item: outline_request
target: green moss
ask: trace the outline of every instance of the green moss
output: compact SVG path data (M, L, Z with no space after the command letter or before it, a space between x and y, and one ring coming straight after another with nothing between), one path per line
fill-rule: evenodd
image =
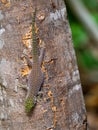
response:
M34 107L34 103L33 99L29 98L27 98L25 102L25 109L27 113L31 112L32 108Z

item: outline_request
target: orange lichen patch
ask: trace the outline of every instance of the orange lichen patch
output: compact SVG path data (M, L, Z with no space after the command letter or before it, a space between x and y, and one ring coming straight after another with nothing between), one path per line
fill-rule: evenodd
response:
M43 42L40 38L39 40L39 43L40 47L45 48L45 45L44 40Z
M56 112L55 111L57 110L56 106L53 106L52 109L52 111Z
M45 72L46 72L44 65L42 63L42 71Z
M2 3L6 5L6 4L11 3L7 0L1 0Z
M54 63L54 59L50 59L49 61L45 61L45 63L49 64L53 64Z
M48 111L46 110L41 111L44 113Z
M53 105L52 108L53 113L54 112L53 124L54 128L56 128L57 118L56 120L56 115L57 107Z
M27 65L26 67L21 69L21 73L22 77L27 76L30 70L30 69Z
M43 21L45 18L45 13L41 13L36 17L41 21Z
M8 8L12 5L10 4L12 3L8 2L6 4L5 2L5 7Z
M2 3L5 4L7 3L7 0L1 0Z
M56 128L57 121L56 118L56 112L54 112L54 116L53 123L54 128Z
M52 95L52 92L50 91L48 91L48 95L51 99Z
M35 22L35 33L37 34L39 30Z
M49 90L48 95L51 100L51 104L53 105L54 100L53 99L53 95L51 91L50 92Z
M54 101L52 92L50 90L48 93L49 98L50 96L51 102L51 108L54 114L53 123L53 127L56 128L56 124L57 122L56 117L56 113L57 109L55 105L54 106Z
M42 67L42 71L46 73L47 73L47 71L44 65L45 65L45 62L43 60Z
M42 45L42 40L40 38L39 43L39 45Z
M1 1L3 5L4 6L0 7L0 10L2 10L6 7L7 8L9 8L11 5L10 1L6 0L1 0Z
M42 70L45 74L46 81L47 79L48 81L49 75L48 77L48 73L45 67L44 66L45 62L43 62L42 66Z
M56 110L57 110L55 106L54 106L52 110L53 110L54 114L53 123L54 128L56 128L57 121L56 116Z
M23 44L28 48L30 43L29 40L23 40Z
M30 39L32 38L31 27L30 27L29 31L22 37L22 41L24 45L28 48L30 44Z
M32 41L31 43L32 35L32 26L30 26L29 31L22 37L22 41L24 45L25 45L28 49L30 45L31 46ZM35 26L35 32L38 33L38 32L39 28L38 30L36 23Z
M53 64L54 62L55 61L51 59L50 64Z

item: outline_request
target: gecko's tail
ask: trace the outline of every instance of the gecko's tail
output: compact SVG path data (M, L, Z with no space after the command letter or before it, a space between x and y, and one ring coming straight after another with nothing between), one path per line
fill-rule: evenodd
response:
M38 50L37 45L37 39L35 29L35 24L36 12L36 8L33 13L32 22L32 45L33 57L33 61L39 60L38 59L38 51L37 48Z

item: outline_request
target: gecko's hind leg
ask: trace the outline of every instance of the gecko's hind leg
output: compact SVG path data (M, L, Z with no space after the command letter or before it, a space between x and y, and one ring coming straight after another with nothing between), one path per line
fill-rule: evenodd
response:
M26 57L27 64L31 67L32 67L32 63L28 56L25 54L24 55L25 59Z
M42 77L43 77L41 86L37 95L37 101L39 101L43 96L43 91L41 89L43 85L44 81L44 73L42 73Z
M27 85L19 84L18 83L18 87L23 89L27 91L28 89Z

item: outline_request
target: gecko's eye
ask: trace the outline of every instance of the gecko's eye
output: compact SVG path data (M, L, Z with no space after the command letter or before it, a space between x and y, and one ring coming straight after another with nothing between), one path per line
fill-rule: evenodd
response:
M34 102L31 98L27 98L25 104L25 109L27 113L31 112L31 111L34 106Z

